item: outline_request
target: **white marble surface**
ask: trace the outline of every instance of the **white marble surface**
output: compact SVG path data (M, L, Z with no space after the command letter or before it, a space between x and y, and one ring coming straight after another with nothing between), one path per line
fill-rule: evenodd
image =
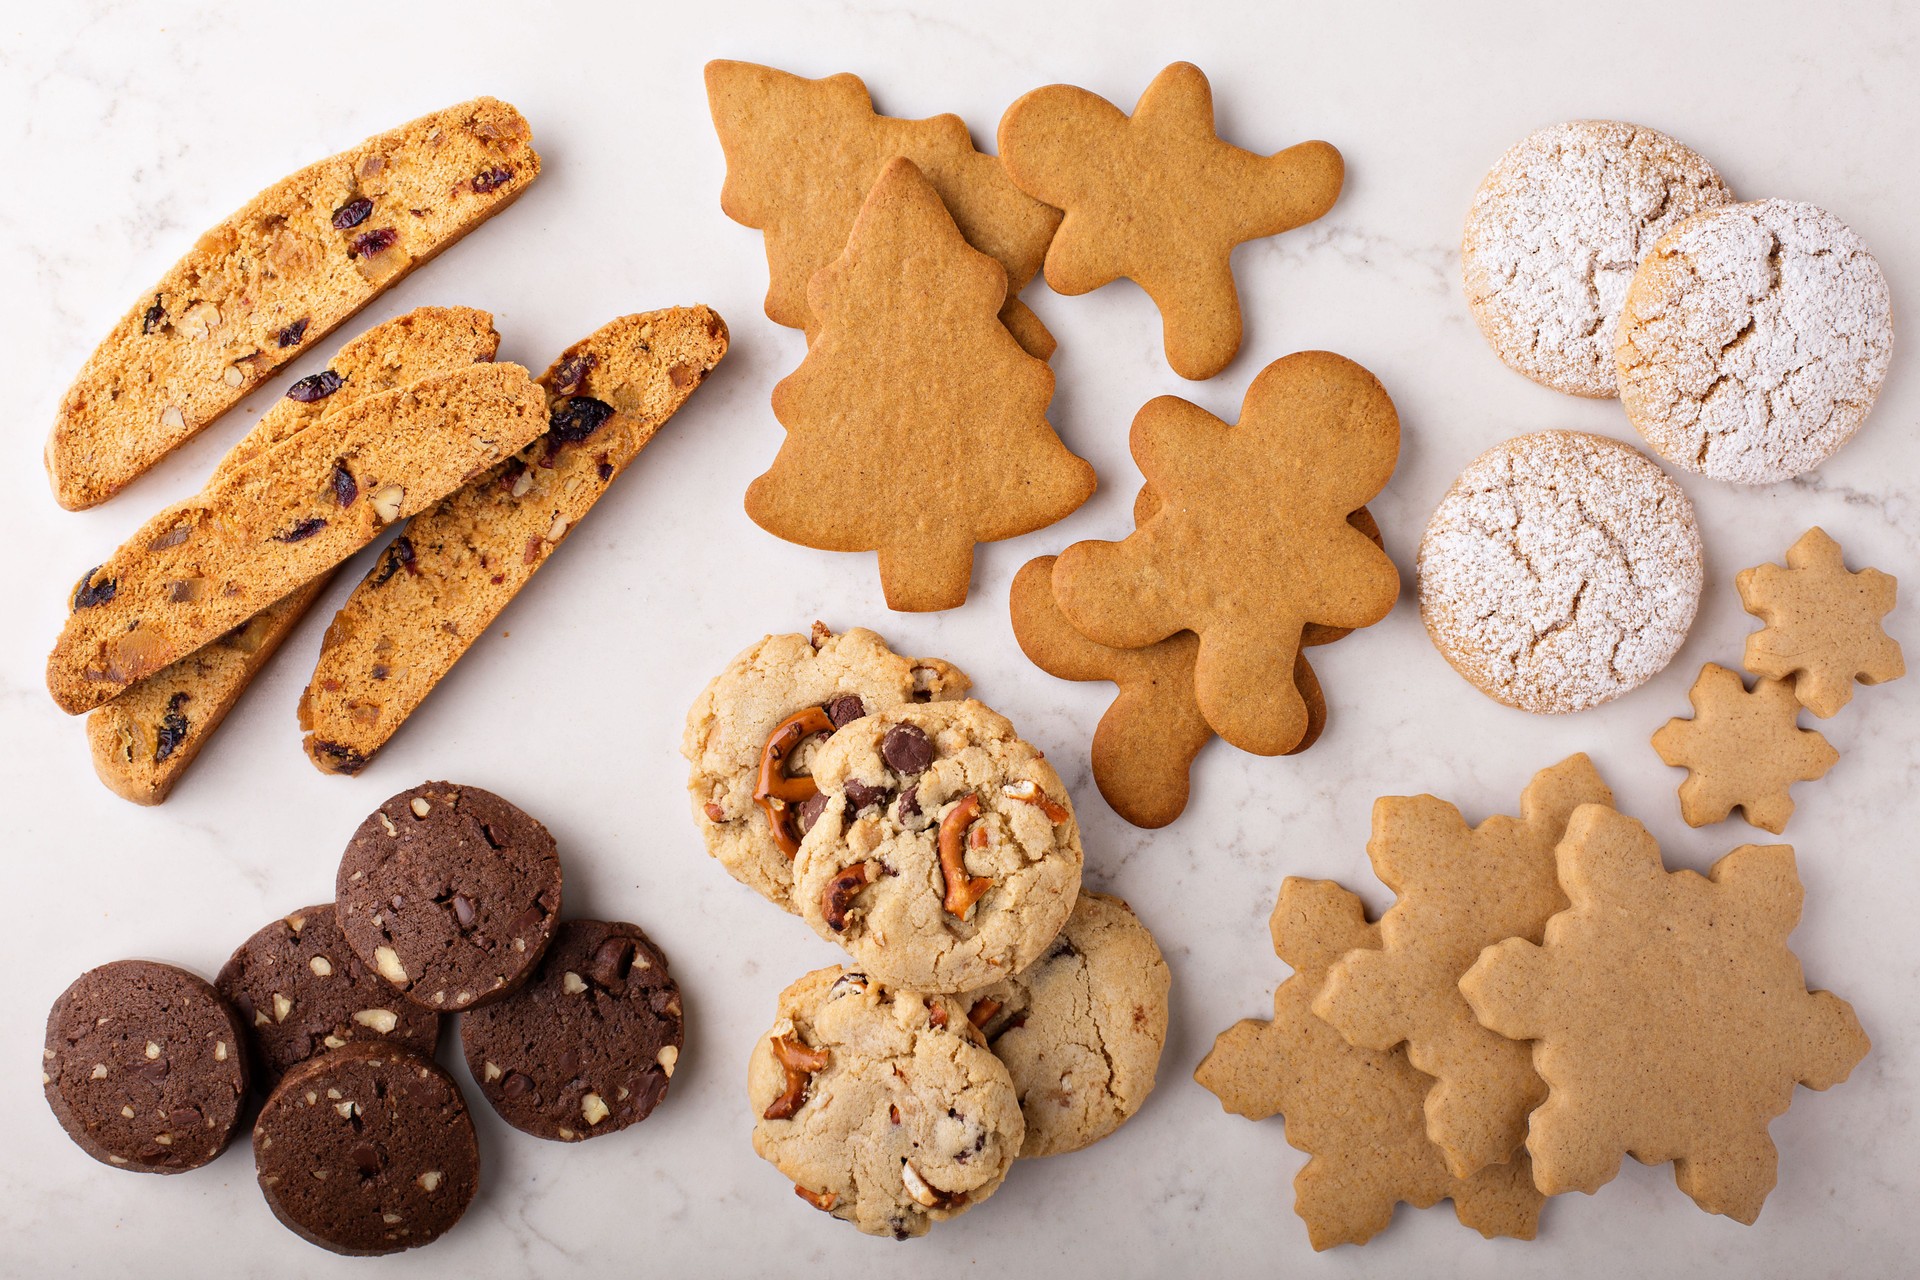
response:
M1384 624L1316 657L1333 712L1321 745L1291 761L1207 750L1188 817L1155 835L1121 824L1090 785L1084 751L1108 691L1054 681L1023 661L1005 617L1009 578L1026 557L1124 530L1137 476L1124 442L1134 408L1171 391L1230 417L1261 364L1299 347L1331 347L1374 369L1398 401L1407 433L1399 474L1373 507L1404 573L1425 518L1458 468L1498 438L1555 425L1633 438L1616 404L1563 398L1509 373L1481 343L1456 285L1458 225L1476 180L1507 145L1540 123L1587 114L1626 117L1672 131L1715 160L1740 194L1807 198L1846 218L1879 254L1899 304L1920 296L1911 214L1920 199L1920 12L1900 4L1754 2L1737 18L1669 0L1617 0L1564 19L1537 5L1191 5L883 4L169 6L89 2L7 6L0 18L0 331L13 425L0 494L6 604L0 608L0 780L9 904L0 933L0 1272L17 1276L787 1274L911 1267L913 1274L1507 1276L1898 1274L1920 1247L1920 1128L1914 1117L1920 878L1912 852L1920 737L1920 678L1866 691L1824 729L1842 755L1826 781L1800 787L1791 828L1809 898L1795 942L1811 980L1851 998L1876 1045L1849 1084L1797 1100L1775 1126L1782 1180L1755 1228L1701 1214L1658 1168L1629 1167L1598 1195L1551 1202L1537 1244L1484 1243L1442 1209L1408 1212L1367 1249L1311 1254L1287 1185L1302 1159L1270 1124L1229 1118L1189 1076L1218 1029L1263 1009L1283 969L1268 950L1265 917L1283 875L1337 876L1383 906L1362 849L1375 796L1431 790L1478 816L1509 810L1531 771L1585 749L1679 865L1700 867L1757 832L1681 825L1670 772L1647 746L1705 660L1735 661L1749 627L1730 581L1816 523L1911 586L1890 625L1915 651L1920 387L1905 349L1865 432L1813 477L1751 492L1683 476L1705 528L1710 584L1689 643L1664 676L1615 704L1570 718L1537 719L1496 706L1449 671L1406 600ZM319 776L298 752L292 712L330 609L316 610L164 809L134 809L96 785L80 730L47 700L39 674L70 583L156 505L188 493L307 358L113 504L78 516L54 508L37 459L57 397L99 335L200 231L281 173L424 111L485 91L515 101L533 122L547 173L520 205L375 304L347 332L425 302L492 308L510 358L536 366L616 313L703 300L728 317L735 347L714 378L373 767L355 781ZM715 668L760 634L818 618L951 658L1061 766L1081 807L1091 884L1131 898L1169 954L1176 1002L1159 1091L1130 1126L1090 1152L1020 1166L990 1204L910 1245L867 1239L805 1207L750 1150L742 1064L782 985L835 953L709 863L686 813L677 743L685 707ZM1061 342L1053 421L1102 478L1094 500L1059 527L980 551L970 603L944 616L887 615L871 561L776 543L744 518L739 498L780 442L767 391L801 356L801 338L763 319L761 238L720 215L721 157L706 116L700 67L715 55L760 60L809 74L856 70L893 114L959 111L987 143L1002 109L1028 87L1069 80L1128 104L1163 63L1185 56L1210 72L1225 136L1260 150L1324 136L1347 155L1349 188L1322 223L1239 252L1248 341L1223 376L1192 386L1165 368L1150 304L1124 283L1083 299L1026 293ZM345 836L380 798L431 775L497 788L545 819L563 842L570 911L634 918L664 945L686 992L692 1034L669 1104L641 1128L581 1147L548 1146L481 1116L487 1185L465 1224L431 1250L371 1263L334 1259L282 1232L259 1200L244 1143L208 1170L169 1179L116 1175L73 1149L46 1110L34 1071L46 1006L81 969L123 955L168 958L210 974L259 923L327 894Z

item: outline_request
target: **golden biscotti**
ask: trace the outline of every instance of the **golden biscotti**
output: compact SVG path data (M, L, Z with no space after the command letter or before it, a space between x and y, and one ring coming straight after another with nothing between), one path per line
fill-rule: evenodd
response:
M204 235L127 313L91 356L60 404L44 456L55 495L62 506L81 510L106 500L387 289L515 200L541 172L528 123L513 106L484 96L424 117L301 170L274 184Z
M509 364L484 364L368 398L320 421L152 518L104 563L83 577L70 598L71 612L47 664L48 688L61 708L76 715L109 701L127 687L210 642L364 547L392 522L413 515L528 444L548 426L545 396L523 368Z

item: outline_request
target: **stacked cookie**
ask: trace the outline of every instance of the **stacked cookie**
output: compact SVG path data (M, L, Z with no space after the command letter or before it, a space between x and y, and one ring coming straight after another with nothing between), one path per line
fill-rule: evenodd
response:
M1902 650L1885 632L1881 621L1895 606L1896 579L1876 569L1848 570L1839 544L1816 526L1787 550L1785 566L1769 564L1741 571L1735 580L1745 609L1767 624L1748 637L1743 666L1759 679L1750 689L1740 673L1715 663L1706 663L1689 694L1695 717L1670 720L1651 740L1665 763L1688 771L1679 791L1682 819L1696 827L1726 820L1737 807L1747 822L1775 834L1782 832L1795 807L1788 791L1793 782L1819 780L1839 757L1822 733L1798 725L1802 707L1825 720L1851 701L1854 681L1871 686L1905 674Z
M770 636L743 652L703 690L690 712L684 742L693 812L710 852L738 879L847 949L855 965L813 972L781 993L778 1022L756 1046L747 1074L756 1150L792 1180L801 1199L870 1233L910 1237L992 1195L1015 1158L1077 1150L1109 1134L1137 1110L1151 1088L1166 1029L1169 974L1149 933L1122 901L1081 890L1083 852L1071 802L1057 773L1005 718L966 696L971 682L947 662L898 656L869 630L835 635L817 623L811 635Z
M1584 755L1539 773L1523 794L1519 814L1469 826L1455 807L1430 796L1378 800L1367 853L1397 900L1376 924L1367 922L1361 899L1332 882L1287 879L1271 922L1276 951L1295 971L1275 994L1273 1021L1246 1020L1222 1034L1195 1075L1230 1110L1256 1119L1284 1115L1288 1141L1311 1156L1295 1180L1296 1206L1316 1249L1366 1241L1387 1225L1398 1202L1424 1207L1449 1197L1461 1222L1487 1234L1532 1238L1544 1197L1575 1190L1592 1193L1616 1174L1622 1156L1674 1164L1677 1184L1703 1209L1752 1223L1774 1183L1776 1156L1766 1126L1789 1105L1794 1082L1819 1090L1844 1080L1869 1047L1849 1006L1825 991L1809 991L1786 938L1798 919L1801 892L1790 848L1745 846L1725 856L1707 876L1666 870L1652 835L1613 807L1612 795Z
M460 1012L463 1054L477 1087L506 1122L534 1136L573 1142L621 1130L647 1117L664 1097L683 1045L683 1008L664 956L636 925L559 918L561 871L553 838L539 822L500 797L476 788L431 782L392 797L361 825L341 858L336 901L305 908L263 927L237 949L212 985L171 966L126 960L88 972L59 997L49 1018L43 1077L53 1111L84 1151L119 1168L175 1173L210 1162L242 1128L250 1085L265 1094L252 1130L259 1186L274 1214L294 1233L336 1253L381 1255L429 1243L455 1225L478 1190L480 1152L460 1088L434 1061L444 1013Z

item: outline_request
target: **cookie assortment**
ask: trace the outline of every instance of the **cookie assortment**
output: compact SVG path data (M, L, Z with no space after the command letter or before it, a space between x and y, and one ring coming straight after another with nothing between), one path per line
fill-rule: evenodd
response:
M1316 1249L1364 1241L1386 1226L1398 1201L1423 1207L1450 1197L1462 1222L1490 1235L1533 1236L1543 1196L1597 1189L1614 1176L1624 1153L1647 1163L1673 1162L1677 1185L1703 1209L1753 1223L1776 1175L1767 1123L1787 1108L1795 1082L1820 1090L1843 1081L1869 1048L1849 1005L1827 992L1809 990L1785 938L1798 918L1801 892L1790 847L1745 846L1724 857L1708 876L1666 870L1656 841L1637 821L1614 810L1611 794L1583 755L1538 774L1523 795L1520 815L1468 826L1456 808L1430 796L1378 800L1367 853L1398 898L1377 924L1367 924L1360 899L1333 883L1288 879L1272 920L1277 951L1296 970L1276 994L1273 1022L1246 1021L1222 1034L1195 1075L1230 1110L1255 1118L1283 1115L1289 1141L1313 1156L1296 1180L1296 1206Z
M780 995L778 1022L757 1044L748 1070L755 1150L791 1180L800 1199L869 1233L909 1238L985 1199L998 1187L1013 1159L1075 1151L1113 1133L1150 1094L1166 1032L1170 974L1150 934L1122 900L1081 890L1083 852L1072 802L1058 774L1004 717L969 697L967 677L939 660L901 658L865 629L837 636L817 622L810 635L769 636L742 652L694 701L683 742L695 821L725 869L847 950L856 964L811 973Z
M462 1054L481 1094L509 1125L538 1137L569 1143L617 1132L645 1119L662 1102L684 1046L684 1008L664 953L633 923L559 919L561 871L553 838L536 818L482 789L431 781L390 798L361 825L340 860L337 901L303 908L260 929L237 948L213 984L171 965L124 960L89 971L60 996L49 1015L42 1076L49 1105L78 1146L113 1167L172 1174L206 1165L246 1127L249 1089L265 1095L251 1129L258 1184L274 1216L299 1236L335 1253L383 1255L429 1243L457 1223L479 1189L480 1154L460 1084L434 1062L444 1014L459 1010Z

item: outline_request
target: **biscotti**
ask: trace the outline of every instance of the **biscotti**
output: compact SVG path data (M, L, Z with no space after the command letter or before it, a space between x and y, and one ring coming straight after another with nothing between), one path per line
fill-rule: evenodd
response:
M513 597L726 352L729 334L720 316L704 306L623 316L572 347L541 377L553 422L547 437L409 523L354 591L328 629L312 681L301 699L299 713L308 755L322 771L354 774L382 746Z
M133 306L88 360L59 407L44 457L58 502L71 510L103 502L388 288L516 199L541 171L527 122L513 106L481 97L411 122L282 179L207 233Z
M332 579L324 573L212 643L139 682L88 715L87 730L95 769L103 783L120 796L139 804L161 804L260 669ZM492 359L500 342L489 313L472 308L420 308L372 328L341 347L328 366L330 393L315 399L281 398L219 463L213 477L221 478L330 413L384 391Z
M48 661L48 685L57 703L71 714L87 711L226 632L353 554L392 522L416 513L525 446L548 426L544 396L522 367L509 364L483 364L375 396L330 415L152 518L106 562L77 583L66 625Z

